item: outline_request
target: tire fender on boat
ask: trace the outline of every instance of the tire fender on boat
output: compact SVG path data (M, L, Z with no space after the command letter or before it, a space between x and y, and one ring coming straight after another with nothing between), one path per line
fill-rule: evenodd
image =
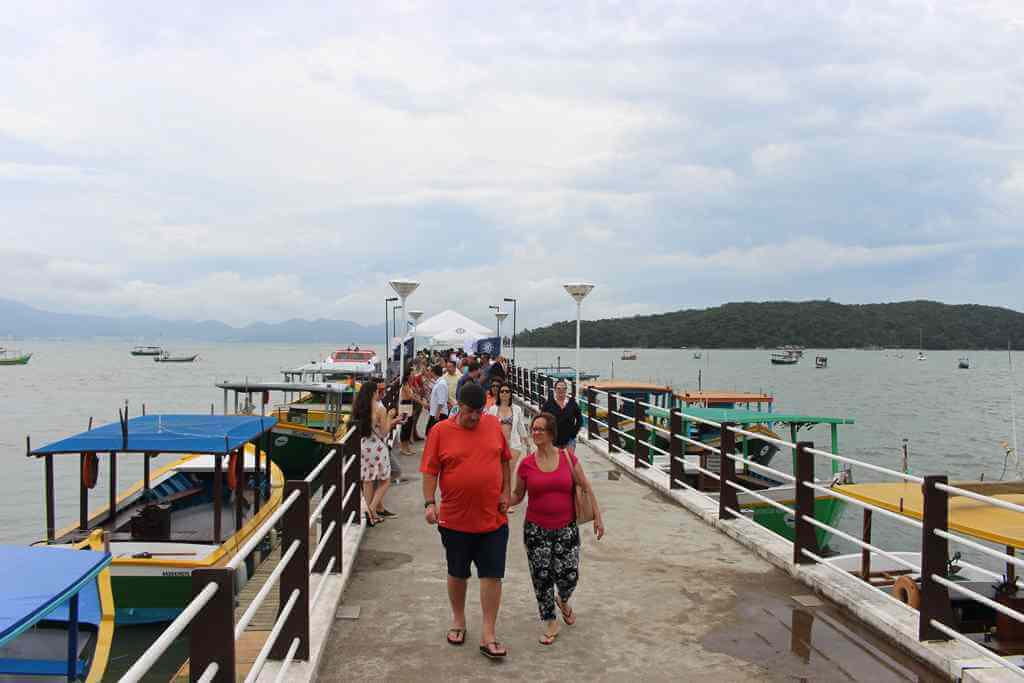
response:
M89 489L93 489L97 483L99 462L97 453L93 452L87 452L83 454L81 477L83 485Z
M921 595L920 588L914 580L907 576L899 576L895 582L891 590L893 597L902 602L915 609L919 609L921 602Z

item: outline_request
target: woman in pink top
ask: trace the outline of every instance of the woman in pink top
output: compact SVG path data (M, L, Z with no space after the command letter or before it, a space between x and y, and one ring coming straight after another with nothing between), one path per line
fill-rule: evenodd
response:
M575 456L567 450L553 446L557 427L556 418L549 413L541 413L532 420L530 432L537 451L527 455L517 468L517 481L510 505L517 505L529 495L524 528L524 538L532 580L542 621L546 622L546 630L539 643L546 645L552 644L560 631L554 610L556 601L566 624L573 625L576 619L569 602L579 579L580 538L575 519L573 480L592 498L595 515L594 527L597 538L602 538L604 531L602 516L589 481Z

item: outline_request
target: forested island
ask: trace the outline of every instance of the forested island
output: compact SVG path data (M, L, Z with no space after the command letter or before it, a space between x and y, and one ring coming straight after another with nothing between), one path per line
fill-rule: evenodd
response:
M925 300L892 303L851 305L818 300L799 302L749 302L729 303L716 307L582 322L581 343L584 347L661 348L772 348L783 345L798 345L811 348L917 348L919 343L926 349L1006 349L1008 340L1015 349L1024 348L1024 314L1006 308L978 305L951 305ZM516 339L520 346L541 347L575 347L575 319L520 332Z

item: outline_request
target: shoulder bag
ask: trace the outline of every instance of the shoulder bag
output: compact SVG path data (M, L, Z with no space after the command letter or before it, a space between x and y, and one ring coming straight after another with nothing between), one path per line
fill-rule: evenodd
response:
M564 449L559 449L560 454L564 455L568 463L573 483L573 494L576 518L577 525L580 525L594 521L594 508L593 501L590 495L577 483L572 460Z

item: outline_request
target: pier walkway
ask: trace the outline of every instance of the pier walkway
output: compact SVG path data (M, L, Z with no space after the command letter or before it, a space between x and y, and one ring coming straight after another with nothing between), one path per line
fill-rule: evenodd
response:
M541 630L522 543L523 505L510 517L511 537L497 637L510 649L507 661L491 662L477 652L480 629L477 581L471 579L467 604L468 644L455 648L444 641L450 618L446 594L444 557L437 531L423 521L418 457L401 457L407 481L389 491L387 505L401 515L365 532L338 616L359 607L358 619L337 618L321 659L320 681L387 680L529 680L821 680L869 681L936 680L942 678L905 655L748 549L658 493L624 475L606 458L582 443L577 451L593 483L604 514L607 533L597 542L589 525L584 532L580 588L572 601L579 619L574 627L564 626L552 647L537 643Z

